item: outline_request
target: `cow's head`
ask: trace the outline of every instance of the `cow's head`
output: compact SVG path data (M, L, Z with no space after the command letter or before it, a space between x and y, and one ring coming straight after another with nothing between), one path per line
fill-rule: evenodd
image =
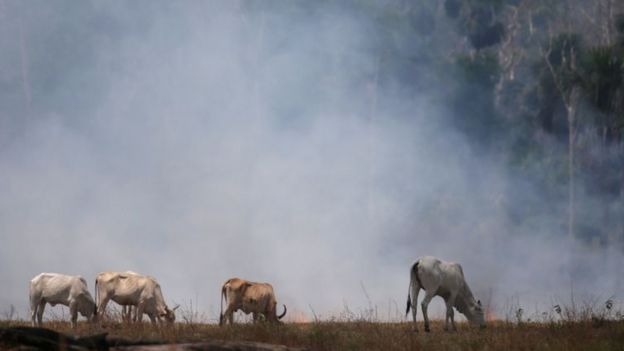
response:
M95 321L96 313L96 305L93 300L90 296L82 296L78 301L77 309L80 314L85 317L91 322Z
M276 304L274 304L272 309L270 311L269 310L267 315L263 315L264 318L271 322L282 324L281 320L285 315L287 311L287 309L285 305L283 305L284 309L282 314L278 315L277 314Z
M469 304L467 313L465 313L466 317L471 323L476 324L483 328L485 327L485 320L484 313L480 299L474 303L474 299L473 302Z
M170 309L167 307L166 306L164 312L160 314L160 317L164 319L167 323L172 324L175 322L175 310L179 308L179 305L177 305L172 309Z

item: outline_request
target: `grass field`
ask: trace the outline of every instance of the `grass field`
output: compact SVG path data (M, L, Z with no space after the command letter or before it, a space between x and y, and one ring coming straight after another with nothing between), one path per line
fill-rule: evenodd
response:
M459 330L454 333L444 332L442 322L438 321L433 323L431 333L422 332L422 323L418 333L413 332L411 323L385 323L362 321L338 322L315 322L303 324L272 325L263 323L255 324L244 324L222 327L212 324L179 323L171 327L155 327L147 323L130 325L119 323L110 324L104 328L98 328L81 321L75 332L67 322L48 321L44 326L60 332L83 336L106 332L111 337L137 341L170 343L197 342L212 340L256 341L298 347L303 347L313 350L624 350L624 321L589 320L578 322L517 323L497 321L491 322L486 329L480 330L464 323L458 325ZM28 325L26 321L2 321L0 327Z

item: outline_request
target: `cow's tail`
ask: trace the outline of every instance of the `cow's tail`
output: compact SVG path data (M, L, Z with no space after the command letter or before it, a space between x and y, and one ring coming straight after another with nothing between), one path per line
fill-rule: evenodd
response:
M223 303L224 297L227 303L226 289L227 282L222 286L221 293L221 297L220 316L219 325L222 325L224 316L223 313Z
M31 282L29 286L29 301L31 308L31 312L36 312L34 311L33 292L33 283Z
M410 273L410 282L408 288L407 304L406 311L406 317L409 312L411 307L412 307L411 300L411 290L413 283L413 279L415 279L419 286L421 286L419 277L418 276L418 261L416 261L411 268Z
M97 310L97 305L99 304L98 295L98 280L96 276L94 287L95 285L94 298L95 296L96 312Z
M282 314L278 316L277 317L279 321L281 319L286 315L287 309L286 307L285 304L283 304L284 310Z
M97 309L99 304L98 293L98 278L96 277L94 286L95 286L94 296L95 298L95 308L94 315L97 319Z

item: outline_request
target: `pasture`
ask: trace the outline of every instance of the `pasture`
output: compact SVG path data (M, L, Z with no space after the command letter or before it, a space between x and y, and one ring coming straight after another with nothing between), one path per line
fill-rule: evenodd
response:
M266 323L252 324L248 323L224 327L206 323L190 323L180 322L171 327L155 327L147 323L129 325L120 323L109 324L104 328L95 327L81 320L76 331L72 330L68 322L51 320L45 323L45 327L71 335L86 336L104 332L108 333L107 337L112 340L122 339L134 343L162 343L166 344L203 342L211 340L242 341L254 341L322 351L323 350L622 350L624 346L624 320L591 319L576 321L530 322L490 321L487 328L482 330L472 327L466 323L458 323L458 332L452 333L443 331L443 322L439 320L433 321L431 333L422 332L422 322L419 333L413 333L411 323L386 323L363 320L339 321L319 321L307 323L288 323L281 325L273 325ZM1 321L0 327L28 325L27 321ZM12 346L4 344L2 348Z

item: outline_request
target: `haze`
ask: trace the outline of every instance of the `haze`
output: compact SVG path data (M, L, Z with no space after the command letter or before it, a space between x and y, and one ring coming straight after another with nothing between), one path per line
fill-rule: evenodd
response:
M383 55L373 48L375 30L366 19L347 5L223 1L0 1L0 218L0 312L15 306L20 317L28 317L28 282L41 271L83 275L92 289L96 273L107 270L133 270L158 277L168 304L192 305L211 322L218 318L220 285L231 276L273 283L279 303L286 303L292 316L331 318L345 315L345 306L359 316L372 306L381 320L402 319L409 280L409 266L422 254L461 262L473 292L502 318L513 304L550 309L551 301L567 301L572 293L602 299L622 295L617 271L623 256L616 248L570 246L561 223L566 211L565 199L550 197L507 168L499 154L475 146L454 125L438 93L447 87L431 86L417 94L404 92L397 81L378 82L378 68ZM521 213L527 204L543 206L542 215L517 222L509 213ZM408 53L429 49L425 40L415 40Z

